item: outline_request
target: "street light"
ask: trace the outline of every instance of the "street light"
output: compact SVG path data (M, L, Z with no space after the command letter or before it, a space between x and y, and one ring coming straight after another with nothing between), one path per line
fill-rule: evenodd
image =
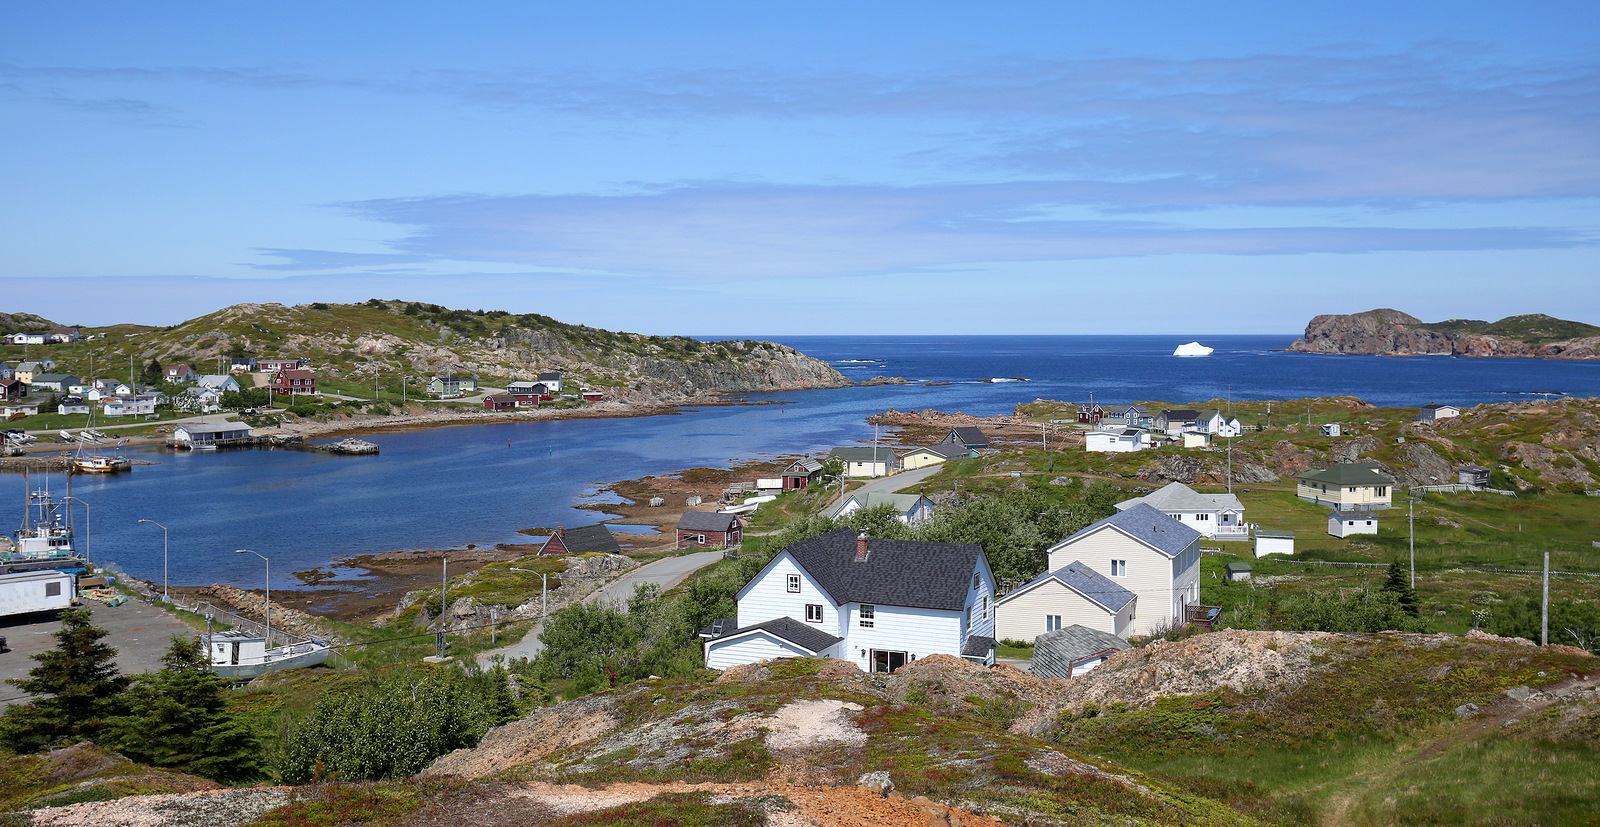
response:
M137 523L148 523L156 525L163 530L163 602L170 603L170 598L168 594L168 532L167 527L154 521L145 519L140 519Z
M541 623L548 615L547 606L548 606L547 573L517 568L512 567L508 570L533 574L538 574L541 578Z
M270 596L270 560L265 556L257 552L246 549L237 549L235 553L248 553L260 557L266 564L266 585L265 589L266 603L266 611L265 615L266 623L266 644L269 649L271 646L271 638L270 613L271 609Z

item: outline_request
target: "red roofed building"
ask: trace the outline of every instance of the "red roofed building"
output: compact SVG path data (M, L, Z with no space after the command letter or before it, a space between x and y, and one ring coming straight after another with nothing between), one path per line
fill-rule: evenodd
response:
M278 395L303 394L316 394L316 377L313 371L302 369L283 369L274 374L269 385L273 392Z

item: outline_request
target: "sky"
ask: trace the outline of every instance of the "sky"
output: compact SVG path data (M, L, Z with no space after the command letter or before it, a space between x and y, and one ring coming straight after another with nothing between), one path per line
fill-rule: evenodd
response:
M1543 313L1600 325L1600 8L1592 2L1092 3L599 3L138 3L10 2L0 5L0 310L34 312L65 324L173 324L238 302L358 302L374 297L545 315L592 326L657 334L1174 334L1299 332L1314 315L1394 307L1428 321Z

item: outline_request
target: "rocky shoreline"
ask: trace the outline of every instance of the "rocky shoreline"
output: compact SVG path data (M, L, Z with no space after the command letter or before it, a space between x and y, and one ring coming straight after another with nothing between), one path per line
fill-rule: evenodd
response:
M1495 323L1454 321L1429 324L1401 311L1381 309L1354 314L1329 314L1316 316L1308 323L1303 337L1290 344L1286 352L1356 355L1443 356L1585 360L1600 359L1600 336L1567 337L1552 341L1549 330L1595 330L1590 326L1539 316L1512 317ZM1495 328L1527 328L1529 336L1493 332Z

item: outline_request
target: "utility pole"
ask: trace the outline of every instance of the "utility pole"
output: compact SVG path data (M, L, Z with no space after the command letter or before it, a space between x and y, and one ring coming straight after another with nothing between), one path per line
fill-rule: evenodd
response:
M1408 485L1408 527L1409 541L1411 578L1411 588L1415 590L1415 558L1414 535L1414 509L1412 491Z
M1543 555L1542 592L1541 617L1541 628L1540 645L1545 647L1548 643L1549 593L1550 553L1547 549Z

